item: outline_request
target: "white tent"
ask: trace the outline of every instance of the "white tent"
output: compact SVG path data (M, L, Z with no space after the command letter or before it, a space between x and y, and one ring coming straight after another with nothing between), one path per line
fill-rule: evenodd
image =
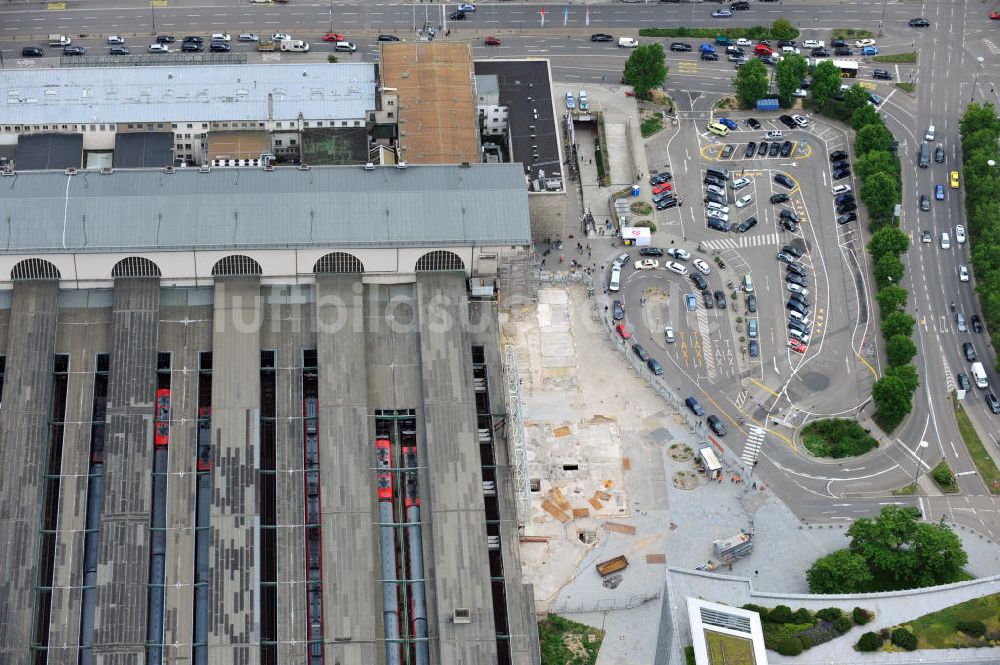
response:
M648 246L651 242L651 236L650 229L645 227L627 227L623 226L621 229L621 236L626 244L636 246Z

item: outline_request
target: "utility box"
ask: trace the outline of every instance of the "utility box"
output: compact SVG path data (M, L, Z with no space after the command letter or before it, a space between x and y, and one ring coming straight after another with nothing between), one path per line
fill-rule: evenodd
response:
M779 109L779 103L777 99L761 99L756 102L756 111L766 112L764 111L772 111L777 112Z

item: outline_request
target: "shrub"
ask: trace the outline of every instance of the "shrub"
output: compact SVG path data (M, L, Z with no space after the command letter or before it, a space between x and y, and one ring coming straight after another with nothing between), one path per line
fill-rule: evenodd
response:
M803 646L801 640L795 636L783 638L778 644L776 650L780 655L793 656L801 654L803 650Z
M972 637L978 638L984 636L986 632L986 625L981 621L958 621L956 624L956 629L961 632Z
M814 455L822 457L829 457L838 458L861 455L877 446L877 441L868 434L860 424L852 420L835 418L812 421L801 431L801 439L806 448Z
M806 634L799 634L798 638L803 650L808 650L814 646L814 640L810 635Z
M754 604L746 604L741 608L750 611L757 612L760 616L762 621L766 621L769 613L767 608Z
M695 651L693 646L686 646L684 649L686 665L696 665Z
M834 625L835 628L838 633L843 634L849 631L853 626L852 621L846 616L842 616L835 620Z
M917 638L913 633L906 629L901 627L893 630L891 634L891 642L895 645L900 647L908 651L916 650L917 646Z
M865 625L871 620L871 616L869 612L859 607L855 607L852 613L852 617L855 624L860 625Z
M787 606L779 605L769 611L768 620L775 623L790 623L792 620L792 610Z
M842 616L842 609L835 607L828 607L820 610L816 612L817 619L831 622L834 622Z
M805 608L798 608L793 615L793 621L798 624L805 624L812 623L813 618L811 613Z
M858 650L864 652L874 652L881 648L882 644L882 638L877 633L871 632L867 632L862 635L857 644Z

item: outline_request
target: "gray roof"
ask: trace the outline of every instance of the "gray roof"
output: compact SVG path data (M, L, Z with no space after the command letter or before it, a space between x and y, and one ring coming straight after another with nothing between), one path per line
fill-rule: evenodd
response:
M447 165L411 166L405 169L381 166L370 172L361 167L314 167L306 171L287 166L269 172L262 169L213 169L208 173L183 168L170 175L159 169L116 170L109 175L83 171L74 176L52 171L22 172L0 178L0 254L35 252L258 248L339 245L343 246L526 245L530 240L526 181L520 164L477 164L469 166Z
M260 121L268 118L268 96L273 93L273 118L278 119L296 119L301 112L305 119L359 119L375 107L375 73L373 63L317 64L186 65L153 67L90 67L55 69L31 68L5 70L2 79L5 93L0 114L0 124L37 124L156 123L206 121Z

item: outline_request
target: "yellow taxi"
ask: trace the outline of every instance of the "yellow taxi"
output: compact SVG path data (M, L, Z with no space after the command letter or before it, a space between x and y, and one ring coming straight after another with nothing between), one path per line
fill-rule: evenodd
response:
M959 172L957 171L950 171L950 187L954 189L958 189L960 187Z

